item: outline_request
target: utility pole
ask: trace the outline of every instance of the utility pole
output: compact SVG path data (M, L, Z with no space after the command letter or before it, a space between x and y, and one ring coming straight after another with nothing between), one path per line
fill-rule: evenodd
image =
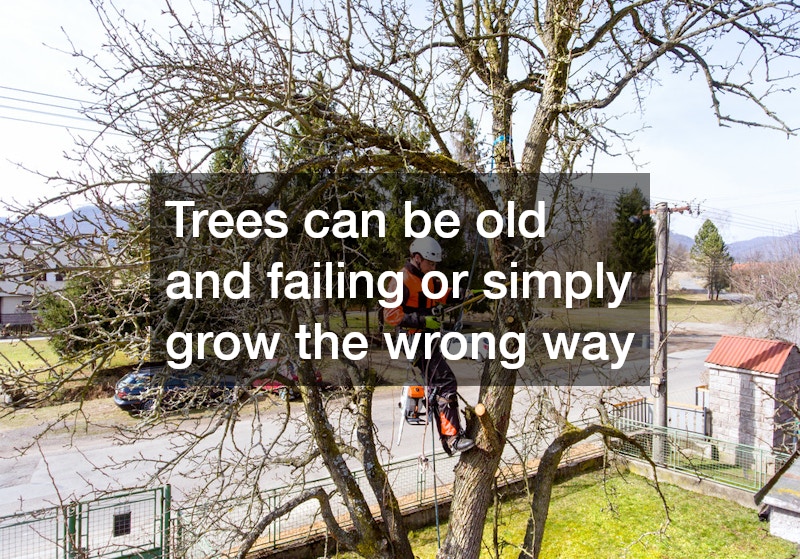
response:
M653 368L650 378L651 391L654 398L653 415L653 422L656 432L653 439L653 451L652 458L656 464L666 464L668 456L668 450L666 428L668 424L667 387L667 336L668 332L667 313L668 257L669 213L676 212L691 211L689 206L673 208L669 209L664 201L657 204L655 209L647 212L656 216L655 306L655 310L657 329L654 341L655 354L653 361Z
M650 380L652 394L654 398L653 415L653 423L656 430L653 440L653 460L658 464L665 464L668 454L667 450L666 429L668 422L667 393L667 268L669 225L669 211L666 203L662 202L656 205L655 213L656 217L655 305L655 311L657 328L654 343L655 353L653 363L653 369Z

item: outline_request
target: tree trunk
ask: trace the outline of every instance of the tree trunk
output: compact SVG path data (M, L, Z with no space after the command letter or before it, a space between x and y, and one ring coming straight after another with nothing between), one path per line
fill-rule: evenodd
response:
M323 322L323 327L326 332L330 330L330 302L328 298L322 298L321 302L321 306Z
M548 446L541 459L533 483L531 506L531 515L528 522L525 538L518 559L538 559L541 552L542 542L552 494L552 490L563 453L571 447L596 434L602 434L607 442L608 438L616 438L632 445L646 456L645 450L640 443L610 425L597 423L582 429L569 426ZM666 510L666 505L660 492L659 493ZM655 470L655 464L648 459L651 465Z
M401 559L415 559L408 537L408 533L405 527L401 510L379 458L374 437L374 425L371 411L373 401L374 373L366 372L372 378L368 379L369 386L362 387L357 394L358 412L358 419L357 436L362 452L362 460L365 476L378 502L383 522L382 526L388 542L388 549L391 557Z
M498 175L503 182L502 193L505 201L514 200L520 209L531 209L538 197L538 180L552 127L558 116L558 107L565 94L570 65L569 44L582 2L578 0L552 0L547 6L545 35L542 39L548 51L548 62L540 99L524 145L521 168L523 175L519 177L513 164L511 118L514 92L508 81L508 44L502 40L486 42L486 70L491 79L482 78L491 88L493 99L493 153ZM476 436L477 448L463 455L457 466L448 534L437 558L478 559L481 550L483 530L487 512L493 501L494 479L503 449L489 449L487 434L472 424L469 434ZM513 399L516 371L504 369L497 358L485 368L481 381L481 398L501 440L505 442ZM528 314L522 301L505 298L500 303L492 330L497 338L510 331L524 332L524 321ZM489 246L494 269L510 272L508 257L512 249L509 239L496 238ZM487 13L492 13L500 28L486 32L502 34L503 26L510 18L510 13L493 13L496 7L481 4ZM525 252L525 266L534 267L538 254ZM477 56L470 43L464 43L465 54L474 62ZM463 32L463 27L457 27L457 32Z
M470 427L469 433L476 438L476 448L462 455L455 472L456 476L448 533L444 543L436 557L451 559L476 558L480 555L484 525L488 509L494 501L494 480L503 449L491 447L490 440L499 438L503 444L509 423L516 372L502 367L498 358L485 369L481 381L482 390L480 398L497 432L493 438L489 436L474 423ZM511 329L504 318L512 308L511 300L504 300L493 330L500 336Z
M373 517L368 504L355 478L346 463L344 455L338 445L333 428L328 420L320 390L313 381L313 373L309 364L303 364L298 373L302 382L300 389L312 434L320 451L320 455L348 511L355 532L353 550L365 557L387 559L395 557L392 547L385 534ZM397 556L405 559L412 556L401 554Z

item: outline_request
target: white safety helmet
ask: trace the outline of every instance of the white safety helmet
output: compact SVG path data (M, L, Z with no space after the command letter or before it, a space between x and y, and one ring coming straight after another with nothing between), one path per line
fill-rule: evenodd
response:
M414 253L418 253L425 259L437 263L442 261L442 250L440 245L434 238L427 236L426 237L415 239L410 246L410 253L413 257Z

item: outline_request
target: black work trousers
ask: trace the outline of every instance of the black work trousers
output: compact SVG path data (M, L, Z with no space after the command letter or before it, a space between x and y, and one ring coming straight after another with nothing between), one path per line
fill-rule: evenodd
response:
M439 410L435 417L440 436L443 439L459 434L461 430L459 415L457 390L458 386L456 377L437 345L433 349L430 359L420 356L414 361L414 366L419 368L426 383L429 410Z

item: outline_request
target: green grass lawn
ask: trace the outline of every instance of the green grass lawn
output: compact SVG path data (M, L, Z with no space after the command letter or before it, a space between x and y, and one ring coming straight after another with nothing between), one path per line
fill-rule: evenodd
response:
M577 309L569 309L557 308L552 310L552 316L540 322L540 327L562 327L568 324L576 331L588 331L592 329L607 330L626 330L633 324L640 324L643 318L655 319L653 303L652 299L640 299L639 301L625 302L615 309L600 307L593 307ZM729 301L709 301L704 294L676 294L668 297L668 319L672 322L696 322L710 324L735 324L742 321L743 306Z
M544 330L570 328L575 331L586 332L595 330L606 331L625 331L630 329L631 325L648 325L655 318L652 298L643 298L636 301L624 302L618 307L614 309L598 306L574 309L557 308L541 308L546 316L536 323L536 327ZM718 301L709 301L704 293L673 293L668 298L668 319L673 322L696 322L710 324L735 324L742 321L744 307L740 304L722 300ZM346 331L364 331L366 323L364 310L350 310L348 314ZM341 316L336 312L332 312L330 319L331 331L343 331ZM377 332L378 322L375 310L370 313L370 329L372 333ZM464 317L464 322L474 322L476 317L467 312ZM489 314L482 314L480 318L482 326L486 326L485 321L489 319Z
M569 328L576 332L603 331L625 331L646 329L653 315L651 299L642 299L628 303L624 303L618 308L593 307L580 309L545 309L547 316L535 325L542 330ZM669 297L669 320L676 322L693 322L731 324L741 320L740 306L723 301L707 301L704 294L680 294ZM42 368L45 360L51 364L57 364L59 359L46 340L31 340L27 345L20 342L0 343L0 370L21 368L30 369ZM364 311L355 311L348 312L348 331L364 331L366 322ZM475 322L476 318L466 314L464 321L475 323L466 331L479 331L489 327L485 320L488 315L483 315ZM129 360L120 353L108 364L108 368L129 364ZM341 331L341 317L335 313L331 315L331 331ZM370 328L373 333L377 332L378 324L374 311L370 316ZM46 373L42 379L48 378Z
M132 364L132 360L119 351L106 363L103 370L94 374L92 385L88 391L84 391L89 375L92 374L91 366L76 367L77 363L62 361L45 338L25 341L0 342L0 373L11 371L12 375L21 370L27 371L26 375L33 373L39 388L27 387L28 397L35 398L35 392L48 393L56 383L60 388L53 394L48 396L40 405L60 404L64 402L77 401L78 396L87 399L106 397L121 373L115 368Z
M0 368L6 368L12 366L10 363L16 367L20 364L26 368L38 367L42 365L42 358L51 363L57 362L57 355L50 346L48 341L44 339L36 339L23 343L19 341L0 342Z
M666 518L662 503L646 479L632 475L614 476L603 486L602 474L598 472L574 478L555 487L541 557L549 559L592 559L625 557L631 559L692 559L701 558L734 559L788 559L797 556L797 546L789 542L770 536L768 523L759 522L756 512L730 502L685 491L674 486L661 485L670 508L671 523L661 533ZM529 509L524 498L502 503L499 532L502 559L516 558L519 553L518 545L523 541ZM412 533L412 542L416 555L421 559L434 558L437 548L435 527L429 527ZM485 545L491 541L491 522L486 522ZM494 556L485 550L480 557L488 559ZM443 536L448 528L442 527Z
M73 367L75 363L63 362L52 348L47 339L36 339L25 342L17 341L0 343L0 369L16 368L35 369L46 367L47 363L58 368ZM107 368L117 367L132 364L132 360L120 352L117 352L106 365Z
M668 320L678 322L697 322L711 324L733 324L741 322L744 307L740 304L722 300L718 301L709 301L705 294L681 294L668 297Z

